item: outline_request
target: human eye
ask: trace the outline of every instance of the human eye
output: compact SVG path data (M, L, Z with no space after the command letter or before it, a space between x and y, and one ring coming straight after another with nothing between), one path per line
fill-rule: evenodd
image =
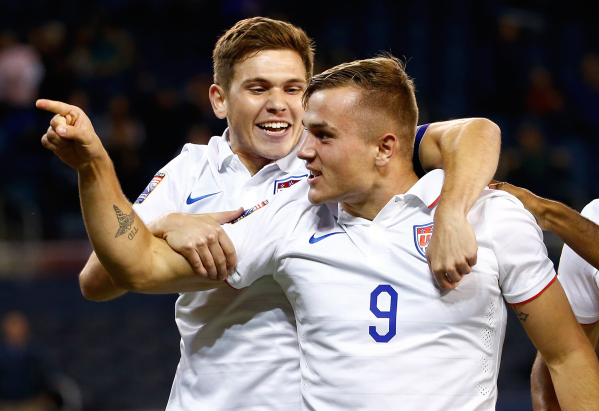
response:
M264 87L260 86L253 86L249 88L249 90L251 93L258 94L264 93L266 90Z

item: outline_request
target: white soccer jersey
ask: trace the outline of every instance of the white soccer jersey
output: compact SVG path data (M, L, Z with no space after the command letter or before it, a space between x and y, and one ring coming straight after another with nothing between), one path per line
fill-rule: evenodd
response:
M436 203L441 191L444 174L439 170L427 174L405 194L395 196L372 221L354 217L340 209L337 221L327 206L312 206L307 199L308 184L305 180L270 201L260 203L251 214L233 224L223 226L235 244L239 258L238 270L227 280L232 287L241 288L270 273L281 285L294 308L300 344L303 405L305 410L399 410L403 411L494 410L497 396L496 383L507 316L504 299L511 304L521 304L536 297L555 280L556 276L542 240L542 233L532 216L515 197L500 191L486 189L467 216L478 240L478 263L454 291L439 290L429 271L425 254L432 231Z
M599 321L599 271L583 259L571 249L568 245L564 245L558 271L560 280L567 295L573 310L579 322L586 325L595 323ZM599 224L599 198L588 204L582 211L581 215L594 222Z
M292 309L281 288L272 278L264 278L247 289L237 291L229 287L205 292L190 292L181 294L176 303L176 321L181 337L181 359L177 369L167 410L193 410L288 411L300 408L300 383L298 343ZM204 213L237 209L241 206L248 208L306 177L307 173L303 161L299 160L294 152L285 158L268 165L252 177L230 148L225 135L212 138L207 146L187 144L180 155L159 171L134 205L134 210L146 224L166 212Z

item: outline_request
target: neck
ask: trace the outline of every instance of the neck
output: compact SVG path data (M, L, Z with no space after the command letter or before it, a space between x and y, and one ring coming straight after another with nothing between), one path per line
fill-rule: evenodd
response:
M232 151L238 156L240 160L248 170L252 176L254 175L264 167L268 164L272 163L274 161L269 159L238 151L235 151L232 147Z
M377 175L367 193L363 197L362 201L349 201L341 203L344 210L351 215L372 221L391 199L396 195L406 193L418 180L418 178L411 165L402 169L392 170L384 170Z

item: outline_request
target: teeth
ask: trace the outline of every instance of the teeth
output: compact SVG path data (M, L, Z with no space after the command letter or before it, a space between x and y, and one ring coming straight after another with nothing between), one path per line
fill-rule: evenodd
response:
M266 123L260 124L261 127L268 128L287 128L289 125L289 123L283 122L270 122Z

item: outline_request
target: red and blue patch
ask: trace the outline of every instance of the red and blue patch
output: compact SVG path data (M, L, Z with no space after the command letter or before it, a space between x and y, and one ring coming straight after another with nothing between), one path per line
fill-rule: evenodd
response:
M264 207L269 204L269 200L265 200L260 203L248 209L244 210L244 212L237 218L231 221L230 224L234 224L253 213L255 211Z
M413 227L414 235L414 240L417 251L424 257L426 258L426 251L428 247L431 238L434 230L434 223L430 223L423 225L416 225Z
M275 180L274 185L274 190L273 194L276 194L286 188L288 188L300 181L304 178L308 176L307 175L306 173L305 175L288 177L284 179L279 180Z
M136 200L133 204L141 204L147 197L157 186L163 179L166 175L166 173L158 173L152 178L151 182L148 185Z

